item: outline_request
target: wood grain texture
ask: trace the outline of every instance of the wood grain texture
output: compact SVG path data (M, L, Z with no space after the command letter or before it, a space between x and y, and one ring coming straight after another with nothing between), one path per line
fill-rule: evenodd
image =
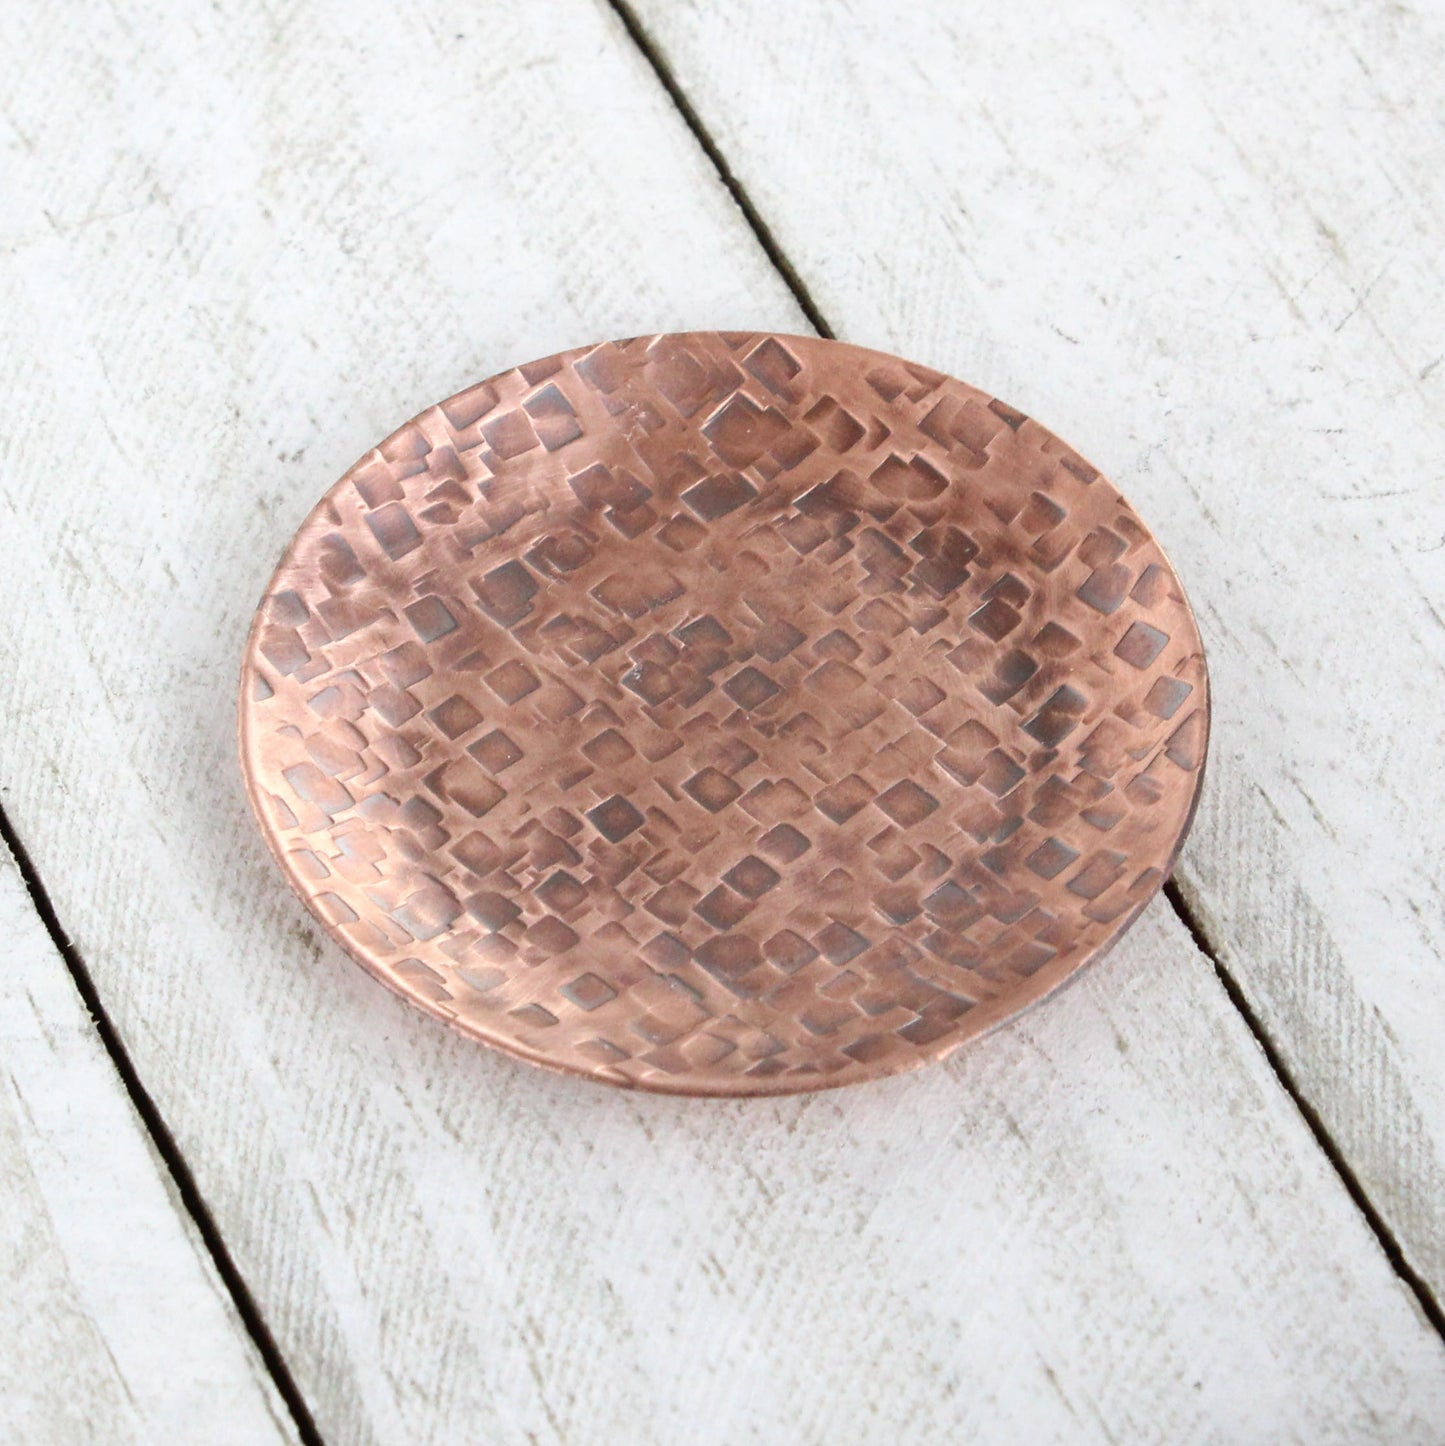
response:
M0 937L6 939L0 985L0 1310L0 1437L12 1442L139 1442L189 1440L242 1443L295 1439L288 1416L170 1185L66 970L26 895L13 861L0 844Z
M356 456L417 407L531 354L653 327L803 327L795 308L618 26L588 4L495 4L476 29L439 4L333 6L299 12L197 6L7 12L7 52L26 57L1 105L0 182L8 198L0 273L0 550L10 570L0 648L0 768L7 804L329 1441L1170 1440L1428 1441L1445 1411L1445 1361L1216 984L1167 911L1156 908L1116 953L1054 1003L942 1068L837 1096L721 1105L626 1095L539 1073L456 1038L390 996L319 939L267 860L242 802L232 740L235 675L249 615L282 545L319 494Z
M752 3L715 7L644 1L637 11L831 325L851 340L905 351L1006 394L1109 469L1171 552L1200 615L1217 695L1210 785L1180 873L1184 888L1330 1135L1437 1298L1445 1296L1445 1068L1438 1036L1445 999L1445 827L1437 790L1445 764L1445 472L1441 465L1445 335L1440 238L1445 211L1445 149L1438 79L1445 55L1442 6L1351 7L1297 0L1260 10L1231 0L1190 7L1103 0L1062 10L985 4L909 8L851 0L822 25L811 12Z

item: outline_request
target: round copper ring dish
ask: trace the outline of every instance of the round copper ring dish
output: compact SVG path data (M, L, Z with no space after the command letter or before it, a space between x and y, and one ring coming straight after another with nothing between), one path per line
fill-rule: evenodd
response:
M940 1057L1050 992L1115 941L1167 877L1196 805L1208 733L1207 678L1198 630L1177 578L1151 534L1105 477L1027 416L958 381L880 353L819 339L764 334L698 333L644 337L571 351L503 373L423 412L356 463L303 522L265 594L245 653L240 710L241 759L252 806L284 874L331 935L378 979L463 1032L531 1061L642 1089L705 1095L777 1094L880 1078Z

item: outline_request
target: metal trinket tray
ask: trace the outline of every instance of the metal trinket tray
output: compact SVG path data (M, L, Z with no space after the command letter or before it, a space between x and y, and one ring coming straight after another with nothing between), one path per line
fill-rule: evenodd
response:
M1168 875L1196 807L1208 730L1207 680L1199 633L1177 578L1151 534L1105 477L1030 418L960 382L887 355L831 341L770 334L696 333L643 337L571 351L503 373L419 414L349 470L300 527L268 589L246 647L240 711L241 760L252 805L286 877L333 937L377 978L463 1032L529 1060L644 1090L745 1096L807 1090L894 1074L940 1057L1047 994L1115 942Z

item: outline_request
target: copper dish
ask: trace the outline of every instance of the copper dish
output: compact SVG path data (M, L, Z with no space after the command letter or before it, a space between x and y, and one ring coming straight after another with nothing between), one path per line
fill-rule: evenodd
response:
M816 338L699 332L638 338L568 352L503 373L423 412L356 463L302 524L268 588L246 648L240 711L242 769L261 829L291 884L333 937L377 978L461 1031L531 1061L646 1090L727 1095L801 1091L890 1075L938 1058L1044 996L1114 943L1167 876L1191 819L1202 775L1209 709L1201 639L1177 578L1149 531L1097 470L1031 419L965 384L890 356Z

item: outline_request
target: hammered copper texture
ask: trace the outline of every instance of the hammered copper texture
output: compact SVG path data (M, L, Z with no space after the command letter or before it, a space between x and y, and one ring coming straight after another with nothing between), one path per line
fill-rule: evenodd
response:
M965 384L881 354L819 339L701 332L640 338L567 353L499 375L419 415L351 469L302 525L269 588L247 648L240 715L244 773L263 830L291 882L333 935L378 978L467 1033L532 1060L650 1089L705 1094L777 1093L880 1077L937 1057L1045 994L1117 937L1164 880L1194 809L1207 733L1206 679L1199 637L1180 585L1150 534L1107 480L1038 424Z

